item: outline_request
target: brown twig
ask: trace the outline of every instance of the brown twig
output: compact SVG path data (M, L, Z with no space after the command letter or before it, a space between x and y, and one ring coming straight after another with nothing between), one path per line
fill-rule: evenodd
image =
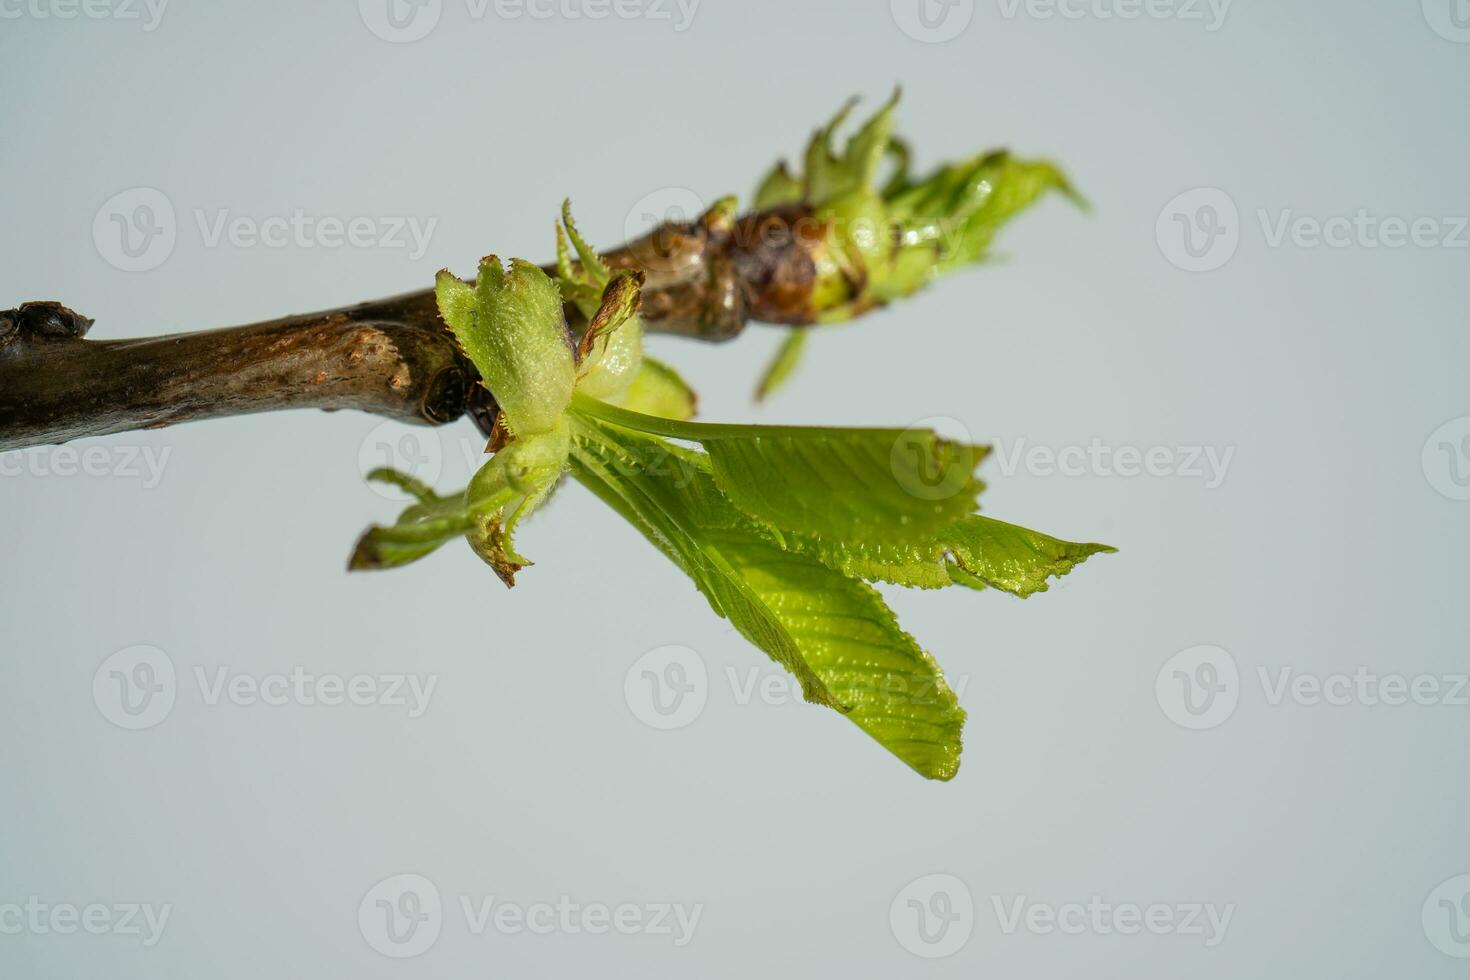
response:
M0 312L0 451L180 422L291 408L354 409L423 424L445 424L469 412L487 432L495 413L493 402L439 317L431 289L379 301L236 327L136 340L90 341L83 338L92 321L55 302L34 302ZM733 219L716 210L692 223L670 223L606 256L611 266L645 271L642 314L649 330L714 341L735 337L750 320L802 325L812 322L811 290L825 237L804 208L787 207Z

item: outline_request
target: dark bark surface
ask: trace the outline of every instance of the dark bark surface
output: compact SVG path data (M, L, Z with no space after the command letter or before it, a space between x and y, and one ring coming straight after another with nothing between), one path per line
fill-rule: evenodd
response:
M441 425L470 413L487 432L495 414L494 403L438 316L432 288L383 300L241 326L136 340L90 341L83 337L93 321L55 302L32 302L0 313L0 450L218 417L292 408L356 409L410 422ZM642 312L648 330L713 341L733 338L752 320L798 325L813 323L812 288L824 237L802 208L780 208L735 219L712 214L692 223L667 224L606 256L611 266L645 271Z

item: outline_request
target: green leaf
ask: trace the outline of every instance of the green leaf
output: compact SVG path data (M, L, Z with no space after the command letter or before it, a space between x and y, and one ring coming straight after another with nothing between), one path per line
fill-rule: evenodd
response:
M934 590L958 583L976 589L993 587L1023 598L1048 589L1050 580L1067 574L1092 555L1117 551L1108 545L1070 542L980 515L971 515L952 524L927 543L899 546L863 541L835 541L801 537L791 538L791 545L851 577Z
M737 508L758 521L791 532L841 541L867 541L890 545L923 544L973 509L984 484L973 473L990 448L950 442L925 429L852 429L702 424L658 419L579 397L576 404L582 411L633 430L699 442L710 455L715 482Z
M754 206L755 210L764 210L801 201L803 194L803 186L801 181L790 173L784 160L777 163L762 181L756 192Z
M349 570L377 570L397 567L411 563L431 553L448 541L465 534L471 528L472 516L461 499L441 497L425 484L408 474L389 468L380 468L369 473L366 479L398 487L418 501L402 512L392 527L372 526L360 537L349 560Z
M548 498L567 467L571 441L569 420L564 416L550 433L519 438L503 448L477 472L463 496L463 506L471 512L472 522L466 537L473 551L490 566L508 587L514 587L516 573L532 563L515 550L513 538L517 526ZM505 520L505 510L511 511L509 519Z
M758 387L756 397L758 401L763 401L782 387L790 378L799 364L806 345L809 329L798 328L790 330L762 377Z
M398 486L418 501L403 511L393 527L372 527L360 537L349 563L351 571L397 567L420 559L456 537L465 537L473 549L509 585L514 585L514 573L530 563L515 552L511 538L518 523L547 497L566 468L570 445L570 425L564 417L550 433L517 438L499 451L479 469L464 492L445 498L408 474L386 469L370 472L369 479ZM511 519L501 527L505 509L511 510Z
M1050 579L1066 575L1093 554L1117 552L1115 548L1103 544L1067 542L1039 532L974 514L951 527L942 537L950 562L950 574L961 584L972 585L976 581L1023 598L1048 589Z
M835 151L835 134L855 106L856 100L849 101L827 126L817 132L808 145L805 157L805 181L803 197L808 204L818 207L850 194L876 191L877 172L889 149L899 93L896 89L893 95L847 142L840 154Z
M618 401L623 407L638 413L682 421L690 419L696 414L698 401L697 395L673 368L645 354L641 366L630 387Z
M774 609L805 658L835 697L849 708L845 716L927 779L949 780L957 773L965 715L935 660L900 628L892 612L875 590L796 552L786 551L750 533L714 532L710 539L752 590Z
M611 278L611 272L605 262L590 246L580 234L572 218L569 199L564 199L562 210L562 220L581 264L581 270L586 282L599 288L606 288Z
M795 675L807 700L840 708L836 699L807 664L787 629L731 569L722 555L709 549L705 534L712 528L740 520L695 461L662 441L573 414L572 474L637 528L692 579L717 614L730 620L740 633Z
M807 433L710 440L704 444L712 459L716 481L738 507L758 519L786 530L843 540L864 538L895 543L921 541L973 509L983 485L972 473L986 450L945 441L929 431L826 429Z
M602 288L590 282L590 277L580 274L572 264L566 233L559 221L555 226L557 265L557 284L564 301L573 305L585 319L593 316L601 304Z
M1010 219L1050 191L1056 190L1083 207L1085 203L1071 186L1064 173L1049 161L1020 159L1003 150L941 167L924 179L895 191L886 200L889 216L899 227L904 247L894 261L895 273L883 286L882 299L906 295L928 280L984 258L996 234Z
M698 454L577 413L574 427L573 474L614 508L691 577L717 613L728 618L741 633L797 676L808 699L835 706L887 749L926 777L947 780L957 772L964 715L934 660L899 628L893 615L875 591L798 552L785 550L768 530L745 519L723 497L711 476L709 463Z
M639 369L643 357L642 324L637 314L640 298L641 272L619 272L606 286L599 305L579 343L578 391L592 398L616 399L630 386Z
M509 431L518 435L550 431L568 407L575 382L575 362L571 340L562 313L562 302L555 284L538 267L520 259L513 259L508 273L493 254L481 261L477 285L470 287L446 271L440 271L435 284L440 314L498 402Z

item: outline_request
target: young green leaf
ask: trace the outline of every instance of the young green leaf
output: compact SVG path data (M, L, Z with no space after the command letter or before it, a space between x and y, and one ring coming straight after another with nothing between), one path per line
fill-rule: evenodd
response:
M581 270L587 282L600 288L606 288L611 278L611 271L603 260L581 236L572 218L569 199L564 199L562 209L562 221L574 247L581 265Z
M464 535L472 526L473 514L460 497L441 497L425 484L408 474L388 468L380 468L369 473L366 479L399 487L417 501L405 509L392 527L372 526L359 538L349 562L349 570L381 570L409 564L431 553L447 542Z
M950 525L928 542L898 546L867 541L837 541L798 536L791 539L791 545L851 577L933 590L956 584L978 589L992 587L1023 598L1048 589L1050 580L1067 574L1092 555L1117 551L1108 545L1064 541L1045 534L978 515L970 515Z
M573 474L627 519L694 580L717 613L730 619L740 632L799 677L808 698L837 707L887 749L926 777L947 780L957 772L964 715L934 660L903 631L875 591L798 552L784 550L770 530L747 520L726 502L702 457L653 438L578 414L574 430Z
M694 461L677 449L657 439L602 424L595 419L573 415L572 475L632 524L692 579L717 614L729 620L743 636L793 673L801 685L806 700L835 707L842 706L806 662L789 631L731 569L724 557L710 548L706 536L710 529L741 520Z
M629 429L699 442L710 455L715 482L736 507L754 519L786 531L841 541L867 541L895 545L922 544L974 509L983 485L973 472L990 449L944 440L929 430L851 429L675 423L580 398L575 403L585 412Z
M821 324L841 323L895 299L910 295L937 277L986 258L994 238L1007 221L1051 190L1084 204L1060 170L1048 161L1025 161L1001 150L942 166L918 181L909 177L910 147L893 134L898 92L850 137L840 152L836 148L837 133L853 109L851 101L808 141L801 174L792 174L782 162L763 179L757 192L758 209L798 203L810 209L824 237L824 261L818 264L811 290L812 319ZM783 381L796 369L795 358L773 364L768 375L780 369ZM879 174L888 160L892 171L885 179Z
M642 326L637 311L640 300L641 273L620 272L610 280L579 344L580 363L578 369L577 391L589 397L616 401L631 385L640 367L643 355Z
M782 205L799 202L803 195L803 186L801 181L790 174L785 160L777 163L762 181L755 194L754 207L758 210L764 210Z
M498 402L508 429L516 435L546 432L553 428L568 407L575 382L575 362L571 338L562 315L562 302L555 284L536 265L514 258L507 273L496 256L482 260L477 283L471 288L446 270L440 272L435 285L440 314Z
M547 499L567 467L570 448L570 423L564 416L549 433L519 438L505 446L477 472L463 496L465 507L472 512L473 520L466 536L473 551L490 566L508 587L514 587L515 573L532 563L515 550L513 536L518 525ZM511 512L508 521L504 517L506 509Z

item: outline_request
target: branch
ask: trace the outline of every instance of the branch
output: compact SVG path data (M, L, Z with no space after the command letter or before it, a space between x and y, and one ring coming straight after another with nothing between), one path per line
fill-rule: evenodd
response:
M410 422L441 425L469 413L488 432L495 404L439 317L432 288L384 300L242 326L137 340L89 341L83 338L93 321L55 302L34 302L0 312L0 451L181 422L293 408L355 409ZM647 274L641 311L648 330L712 341L738 336L749 320L802 325L814 322L813 293L822 235L808 208L788 206L734 218L717 208L693 223L669 223L605 256L613 267L642 269Z

